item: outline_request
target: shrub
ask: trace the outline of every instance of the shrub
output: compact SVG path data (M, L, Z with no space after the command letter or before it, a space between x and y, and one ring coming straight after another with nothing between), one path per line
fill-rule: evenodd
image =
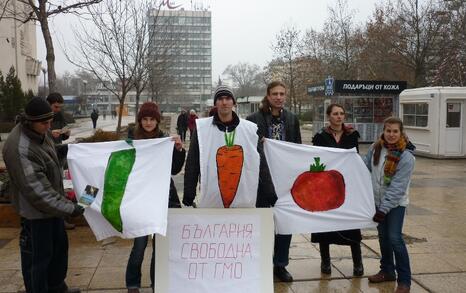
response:
M104 131L101 129L97 129L95 133L92 136L84 138L79 139L78 143L79 142L101 142L114 141L122 139L124 137L122 137L114 131Z

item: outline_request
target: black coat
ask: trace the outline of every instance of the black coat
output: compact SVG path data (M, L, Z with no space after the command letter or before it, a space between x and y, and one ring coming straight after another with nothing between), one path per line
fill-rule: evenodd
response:
M51 130L61 129L68 125L67 124L64 117L62 112L57 112L59 113L54 113L53 119L51 125ZM69 137L70 136L64 133L62 134L56 138L52 137L53 140L55 144L61 144L62 142L63 141L68 139Z
M185 169L183 203L188 206L192 205L196 195L197 184L198 184L200 174L199 149L199 145L196 128L191 138ZM259 178L259 182L256 203L256 207L261 208L269 207L274 205L277 199L277 198L270 174L268 168L260 141L258 142L258 150L260 157ZM217 126L220 131L225 132L227 127L219 120L217 113L213 117L213 124ZM228 131L233 131L241 121L234 111L233 114L233 123L228 125Z
M284 130L284 140L289 142L298 143L302 143L301 138L299 121L296 115L289 111L284 108L281 113L280 117L283 122L285 126ZM257 124L258 128L258 134L260 138L264 137L266 138L270 138L270 128L272 124L272 115L268 112L258 111L245 118L248 120Z
M359 133L355 130L348 128L347 127L345 131L342 135L338 144L333 136L327 128L323 128L316 134L315 134L312 140L313 145L318 146L330 147L346 149L350 149L356 147L359 152L358 143ZM311 234L311 242L318 243L323 243L345 245L350 245L360 243L362 238L360 229L352 229L354 230L337 231L333 232L315 233Z

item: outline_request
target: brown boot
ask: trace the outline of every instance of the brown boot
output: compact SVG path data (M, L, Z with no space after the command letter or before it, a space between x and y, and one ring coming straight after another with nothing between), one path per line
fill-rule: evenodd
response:
M409 293L410 291L410 287L402 284L399 284L396 289L395 293Z
M396 279L396 277L392 275L390 275L382 271L380 271L376 274L368 277L369 282L374 283L379 283L384 282L395 281Z

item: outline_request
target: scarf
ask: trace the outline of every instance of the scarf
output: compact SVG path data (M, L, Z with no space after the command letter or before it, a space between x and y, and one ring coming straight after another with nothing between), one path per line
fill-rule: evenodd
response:
M407 142L406 137L402 135L400 139L397 143L393 144L389 144L384 140L383 135L380 139L380 144L384 146L387 150L387 152L384 169L384 183L386 186L390 185L392 178L396 173L396 169L401 157L401 155L406 148Z

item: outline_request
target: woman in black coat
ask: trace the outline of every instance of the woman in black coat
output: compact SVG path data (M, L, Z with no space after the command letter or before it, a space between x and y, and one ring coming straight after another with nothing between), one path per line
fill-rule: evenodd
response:
M161 119L161 115L158 106L152 102L145 102L140 108L137 115L138 121L136 128L133 135L127 137L134 139L143 139L159 138L167 136L159 129ZM138 292L141 287L141 268L143 261L145 249L150 236L142 236L134 239L133 246L128 261L126 272L126 285L129 292ZM171 174L175 175L181 171L185 160L185 151L182 146L182 143L179 137L172 138L175 142L172 158L172 167ZM172 178L170 181L169 200L169 208L180 208L181 206L175 185ZM153 236L152 240L153 244L150 268L150 277L152 284L152 288L154 288L155 252L155 239Z
M364 272L361 253L361 231L358 229L350 230L330 232L320 233L313 233L311 239L312 243L319 243L319 247L321 256L321 272L325 274L331 274L331 269L329 247L330 244L345 245L349 245L351 248L353 263L353 276L362 276ZM358 151L358 139L360 136L358 132L352 128L344 125L345 111L341 105L337 104L332 104L327 107L326 112L329 121L329 125L321 129L312 139L313 145L346 149L350 149L356 147Z

